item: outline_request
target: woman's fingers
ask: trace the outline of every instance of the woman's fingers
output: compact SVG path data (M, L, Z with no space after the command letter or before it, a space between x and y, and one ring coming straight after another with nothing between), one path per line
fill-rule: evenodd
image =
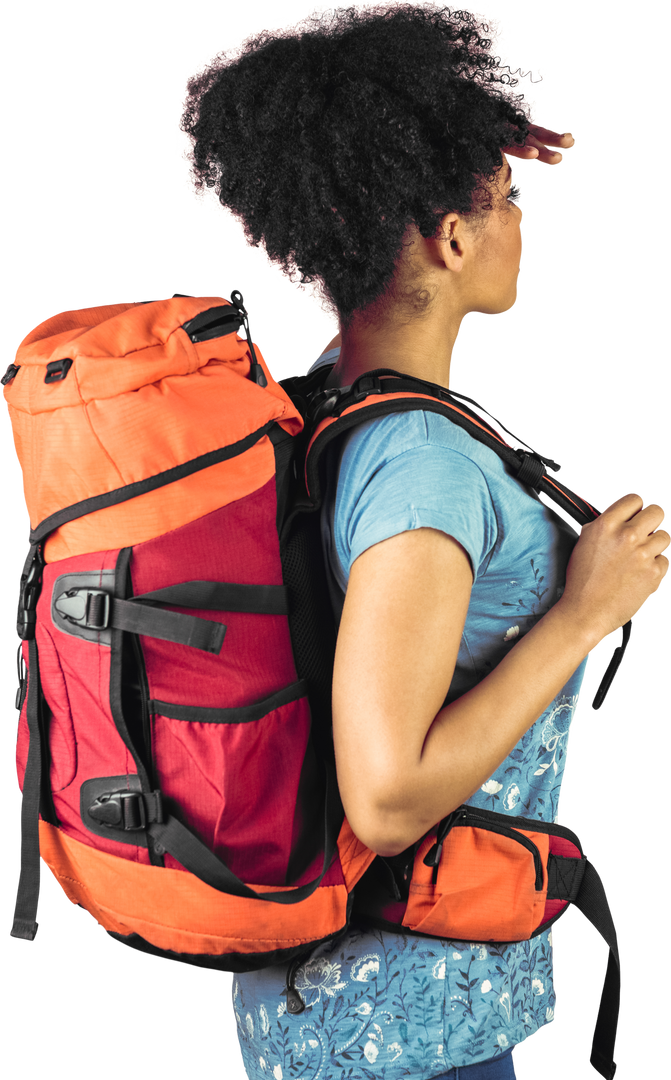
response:
M548 149L552 146L559 146L566 150L574 145L573 136L569 133L560 134L536 125L530 125L529 132L523 146L513 144L504 148L504 152L509 155L525 159L537 158L544 163L557 164L562 160L562 153Z

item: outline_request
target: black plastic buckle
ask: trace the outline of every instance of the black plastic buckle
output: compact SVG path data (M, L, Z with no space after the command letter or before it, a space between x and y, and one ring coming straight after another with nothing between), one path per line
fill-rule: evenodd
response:
M317 393L310 401L309 416L311 425L315 426L324 419L332 415L343 392L340 388L328 388Z
M15 700L15 706L19 713L22 709L26 694L27 688L27 670L23 654L23 648L20 644L17 651L17 663L18 687Z
M41 590L41 580L44 563L41 545L37 545L35 548L31 548L30 560L21 579L20 595L17 616L17 632L21 640L30 640L34 637L36 620L36 609Z
M383 388L380 379L374 376L368 376L364 375L357 380L352 388L354 401L357 402L372 394L383 394Z
M80 790L79 810L83 826L97 836L111 837L117 842L146 848L149 844L152 826L164 824L165 820L170 820L168 811L163 810L161 790L142 791L141 779L136 773L116 776L97 777L82 781Z
M130 792L121 792L113 797L118 799L121 811L121 827L126 831L133 831L146 828L147 819L144 801L142 794Z
M117 828L127 831L134 831L146 828L146 813L142 794L134 792L116 792L102 795L89 807L89 813L96 822L112 829Z
M93 630L103 630L109 628L110 622L111 598L110 594L101 589L73 588L62 594L56 599L55 604L56 609L61 616L72 624Z
M13 364L11 360L5 367L0 380L0 387L6 387L6 384L12 380L20 368L18 364Z
M128 791L104 793L88 808L88 812L95 822L111 829L120 829L127 832L145 830L148 822L163 823L163 812L161 792L157 790L147 795L137 792ZM154 810L147 813L145 799L154 798Z

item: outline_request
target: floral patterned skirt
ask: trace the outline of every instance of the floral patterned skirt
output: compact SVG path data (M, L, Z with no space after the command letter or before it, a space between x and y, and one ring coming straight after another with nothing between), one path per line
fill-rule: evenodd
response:
M454 1068L496 1059L553 1018L555 997L552 980L551 931L521 943L499 946L441 940L376 931L351 929L336 942L318 947L299 967L294 982L307 1008L296 1016L286 1013L287 964L233 977L233 999L243 1060L250 1080L399 1080L430 1080Z

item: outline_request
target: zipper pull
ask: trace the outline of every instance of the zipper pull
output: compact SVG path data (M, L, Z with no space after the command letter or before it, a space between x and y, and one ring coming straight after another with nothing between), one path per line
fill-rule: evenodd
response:
M244 305L242 295L238 290L234 290L231 295L231 303L239 312L242 318L250 353L250 379L261 387L267 387L267 380L262 367L258 362L251 337L247 310Z
M464 807L460 807L452 812L440 822L437 832L436 843L429 850L423 860L424 865L434 868L433 869L431 882L434 886L437 882L438 869L442 853L443 844L448 834L460 818L464 818L467 812Z
M305 1011L306 1006L297 990L293 987L291 987L286 990L287 1004L287 1011L293 1015L297 1015Z
M302 953L297 956L289 965L287 975L287 980L285 988L281 991L280 996L286 996L286 1008L288 1013L292 1015L298 1015L305 1011L306 1005L294 984L296 975L299 967L308 954Z

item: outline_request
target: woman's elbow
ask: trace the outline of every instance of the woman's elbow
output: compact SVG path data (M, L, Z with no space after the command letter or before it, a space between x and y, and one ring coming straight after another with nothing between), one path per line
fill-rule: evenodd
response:
M378 855L385 857L392 857L407 849L426 832L430 825L425 828L417 822L416 816L399 807L384 808L370 801L363 802L359 800L353 805L345 804L345 811L351 828L358 839Z

